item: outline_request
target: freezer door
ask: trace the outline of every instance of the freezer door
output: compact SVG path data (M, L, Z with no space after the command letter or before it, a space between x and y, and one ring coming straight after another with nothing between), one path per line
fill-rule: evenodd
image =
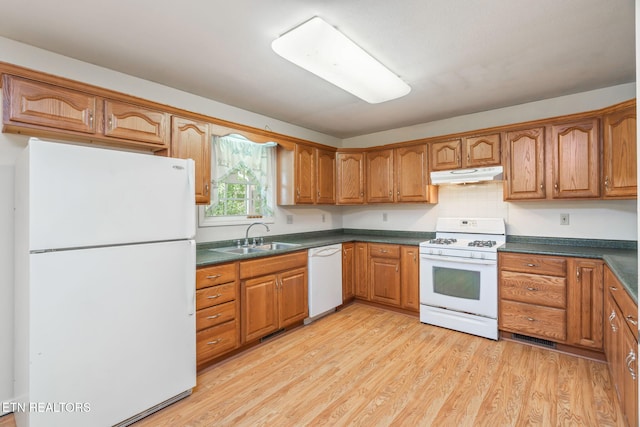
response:
M113 425L194 387L196 383L195 328L194 304L195 296L195 241L179 241L160 244L147 244L34 254L30 255L31 282L28 286L28 295L16 310L19 318L28 319L17 326L18 339L26 349L27 359L18 363L18 367L27 371L16 376L18 397L31 402L67 402L83 404L88 410L53 412L39 411L29 413L31 427L44 426L102 426Z
M69 248L193 238L195 234L195 201L193 161L136 153L44 141L32 138L16 166L17 185L16 192L17 218L28 218L30 250Z

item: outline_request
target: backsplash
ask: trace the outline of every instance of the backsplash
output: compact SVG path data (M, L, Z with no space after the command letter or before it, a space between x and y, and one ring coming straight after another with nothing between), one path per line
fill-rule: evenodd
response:
M487 217L508 219L509 215L509 204L503 201L503 182L492 181L483 183L460 185L444 185L440 186L439 191L438 216L443 217Z

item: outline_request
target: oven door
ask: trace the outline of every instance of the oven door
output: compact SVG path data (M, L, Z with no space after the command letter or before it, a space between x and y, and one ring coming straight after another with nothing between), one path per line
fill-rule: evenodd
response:
M420 254L420 298L421 304L443 308L497 319L497 260L488 260L428 255L430 254Z

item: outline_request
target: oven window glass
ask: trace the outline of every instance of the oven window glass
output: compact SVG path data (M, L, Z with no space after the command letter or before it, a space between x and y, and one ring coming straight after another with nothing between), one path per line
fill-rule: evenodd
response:
M472 271L440 267L433 267L433 284L435 293L448 296L473 300L480 300L480 279L481 273L478 271Z

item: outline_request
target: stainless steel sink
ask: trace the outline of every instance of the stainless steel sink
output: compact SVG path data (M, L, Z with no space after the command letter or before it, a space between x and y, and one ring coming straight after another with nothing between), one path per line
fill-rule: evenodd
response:
M274 242L252 247L225 247L208 249L211 251L242 255L247 254L265 252L276 250L292 248L295 247L300 246L299 244L279 242Z
M301 245L299 244L292 243L276 242L266 244L255 247L265 250L273 250L286 249L296 247Z

